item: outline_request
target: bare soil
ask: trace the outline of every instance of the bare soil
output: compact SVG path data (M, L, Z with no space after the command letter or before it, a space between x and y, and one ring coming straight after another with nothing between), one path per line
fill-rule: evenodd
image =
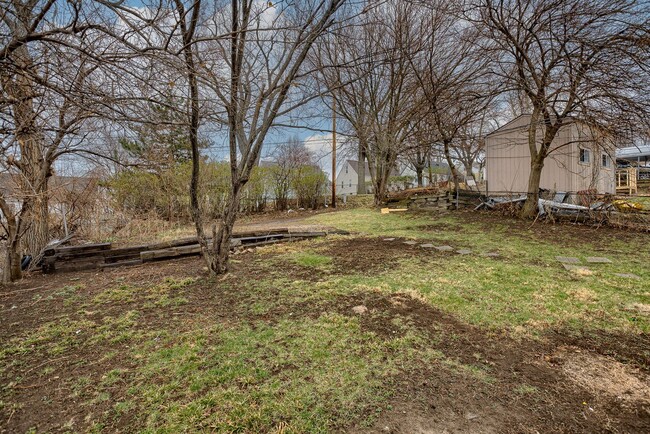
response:
M352 421L337 428L341 432L439 433L593 433L608 432L635 433L650 432L650 403L648 398L650 367L650 336L550 330L541 340L514 339L501 332L471 326L406 294L387 294L371 291L338 297L323 303L303 303L257 314L248 309L252 295L237 285L237 281L263 278L265 272L255 265L256 251L238 255L231 277L220 279L207 278L202 259L196 258L97 272L64 273L46 276L32 274L16 285L0 287L0 340L4 342L38 328L44 322L63 317L96 319L140 308L144 320L139 322L152 330L170 328L177 332L207 318L217 322L276 321L291 311L294 316L318 316L327 311L360 317L362 329L375 333L379 339L394 339L404 333L390 321L397 318L429 337L429 346L460 366L473 366L483 374L478 376L460 369L421 365L419 369L401 372L386 385L396 392L370 428ZM43 354L0 374L0 383L6 385L17 376L24 378L10 399L22 405L17 409L0 408L0 431L4 433L24 432L32 426L38 426L40 431L63 432L65 423L72 418L83 419L84 413L76 401L70 398L69 381L82 376L102 376L114 366L135 366L137 361L128 359L122 343L59 357ZM147 310L128 302L107 304L102 312L80 312L57 297L47 301L43 299L67 285L84 284L79 297L89 300L117 282L142 285L171 276L202 278L182 293L189 301L182 306ZM385 242L380 239L349 238L332 242L326 252L333 257L335 272L377 273L406 257L416 260L436 253L416 246L408 247L397 241ZM127 413L106 430L128 432L136 429L131 425L136 415ZM305 278L304 267L287 265L285 272L291 278ZM96 413L111 407L111 402L98 402ZM360 304L369 310L360 316L351 309ZM561 228L555 234L560 242L569 232ZM117 382L114 394L126 393L125 386ZM37 374L44 365L54 370L48 375ZM116 357L105 359L103 355L111 351L119 352ZM533 236L541 236L541 231L533 230ZM547 240L549 228L543 228ZM514 230L530 230L523 226Z

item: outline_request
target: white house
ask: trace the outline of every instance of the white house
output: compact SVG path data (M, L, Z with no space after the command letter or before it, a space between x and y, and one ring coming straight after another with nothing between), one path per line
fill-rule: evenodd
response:
M336 190L338 195L356 195L357 193L359 161L355 160L346 160L339 172L336 179ZM365 193L370 194L373 192L372 181L368 164L369 163L365 162ZM410 187L403 182L393 182L388 184L388 191L397 191ZM390 177L396 177L401 176L401 172L394 168Z

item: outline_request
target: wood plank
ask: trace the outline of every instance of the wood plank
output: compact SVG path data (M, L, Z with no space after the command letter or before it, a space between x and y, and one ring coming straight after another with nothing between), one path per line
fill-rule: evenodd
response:
M80 252L98 250L96 251L107 250L111 248L111 243L97 243L91 244L70 246L58 247L53 249L47 249L45 253L48 257L56 253ZM50 250L54 251L50 253Z
M144 262L140 259L135 259L131 260L121 261L110 263L99 264L99 268L102 269L119 267L126 266L130 266L139 265L143 263Z

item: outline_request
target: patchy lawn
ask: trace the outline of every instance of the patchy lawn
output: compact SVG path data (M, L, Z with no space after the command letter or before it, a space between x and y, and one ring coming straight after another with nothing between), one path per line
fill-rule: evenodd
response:
M384 215L365 209L315 215L302 223L335 226L355 234L264 247L233 257L233 272L222 278L208 278L199 257L108 271L29 276L20 284L0 288L0 385L0 431L5 432L296 432L647 432L650 428L650 241L648 235L570 225L536 225L479 213L456 213L439 215ZM589 272L565 270L555 256L577 256ZM473 251L465 255L420 247L423 242ZM586 264L587 256L608 257L613 263ZM639 278L621 277L617 273L633 274Z

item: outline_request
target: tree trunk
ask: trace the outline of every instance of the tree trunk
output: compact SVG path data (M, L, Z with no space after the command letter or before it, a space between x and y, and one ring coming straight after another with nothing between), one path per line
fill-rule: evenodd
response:
M358 153L358 169L357 173L358 177L357 182L357 194L366 194L366 183L365 162L366 158L365 151L362 144L359 144Z
M383 203L386 196L386 190L388 183L388 179L390 175L391 169L391 164L386 163L382 163L379 167L375 169L375 175L373 180L373 184L374 202L375 206L379 206Z
M454 191L457 191L459 188L459 173L454 164L451 157L450 152L450 141L446 140L443 141L444 149L444 154L448 165L450 169L451 174L454 185Z
M20 219L13 211L11 206L7 202L0 191L0 209L6 221L6 231L7 239L5 256L5 260L2 279L4 283L7 283L18 280L22 277L21 262L21 257L19 249L20 240L18 235L20 231Z
M423 188L423 167L417 166L416 168L417 186L421 188L422 186Z
M36 257L49 242L49 206L47 194L47 180L36 180L33 184L41 186L33 190L32 203L28 212L23 218L28 225L23 236L20 243L24 254Z
M14 243L8 243L6 250L5 256L5 260L3 278L3 283L9 283L18 280L22 278L21 262L21 256L18 250L18 246Z
M237 217L237 212L241 198L241 192L245 183L238 182L234 187L227 204L225 213L218 230L213 237L213 261L210 265L211 271L216 274L223 274L227 272L229 268L230 242L234 225Z
M544 159L537 158L531 162L531 170L528 183L527 195L527 199L521 211L520 217L524 218L534 218L538 213L539 190L540 188L541 175L544 164Z

